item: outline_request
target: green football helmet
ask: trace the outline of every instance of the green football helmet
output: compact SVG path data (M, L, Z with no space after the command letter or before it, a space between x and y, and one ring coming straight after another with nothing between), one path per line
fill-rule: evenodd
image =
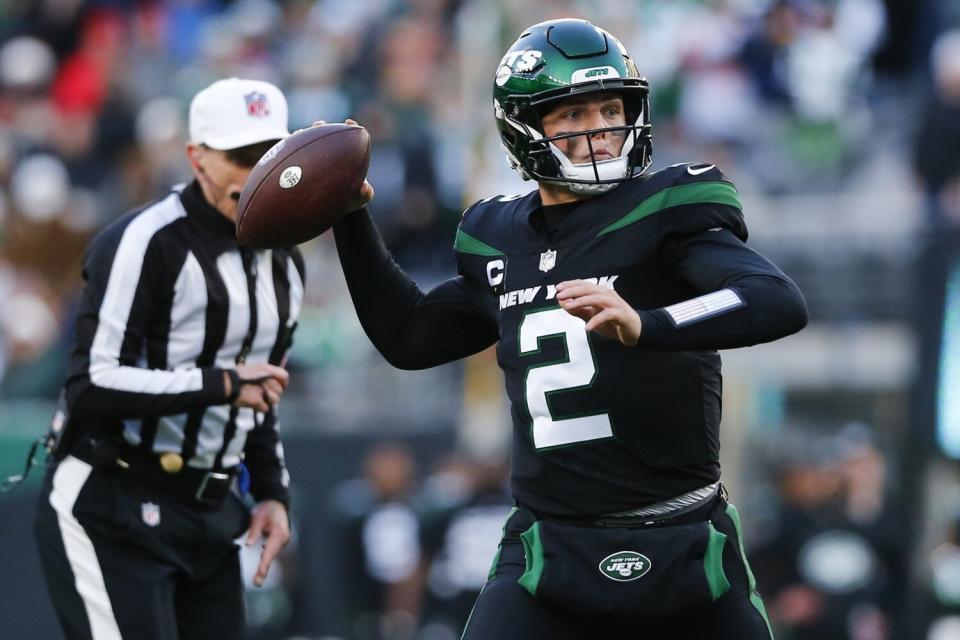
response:
M523 178L559 184L577 193L603 193L643 172L650 164L652 157L651 126L649 116L649 86L620 42L608 32L584 20L561 19L538 23L526 29L503 57L496 72L494 88L494 110L498 129L509 163ZM626 125L544 137L540 121L557 101L573 96L601 91L615 93L623 99L626 115ZM560 139L584 135L590 145L590 134L607 132L626 137L619 157L599 161L592 158L588 163L574 164L552 143Z

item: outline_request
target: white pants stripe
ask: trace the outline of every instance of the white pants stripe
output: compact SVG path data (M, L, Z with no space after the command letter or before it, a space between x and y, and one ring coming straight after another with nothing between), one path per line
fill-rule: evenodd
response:
M121 636L106 589L102 573L92 541L72 512L76 500L91 471L90 465L72 456L67 456L59 465L53 477L53 486L49 501L56 513L64 547L68 561L75 577L76 591L82 598L94 640L120 640Z

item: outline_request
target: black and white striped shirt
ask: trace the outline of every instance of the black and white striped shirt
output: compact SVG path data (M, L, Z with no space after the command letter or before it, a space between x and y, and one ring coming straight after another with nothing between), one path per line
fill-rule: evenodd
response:
M282 363L290 346L303 299L304 265L298 249L252 251L236 247L233 224L205 201L196 181L146 208L128 215L106 228L92 241L83 261L85 286L77 321L77 334L66 389L71 429L119 434L131 445L151 453L178 452L190 468L229 468L244 460L251 474L251 491L257 499L286 497L287 476L274 412L263 415L227 404L223 370L243 361Z

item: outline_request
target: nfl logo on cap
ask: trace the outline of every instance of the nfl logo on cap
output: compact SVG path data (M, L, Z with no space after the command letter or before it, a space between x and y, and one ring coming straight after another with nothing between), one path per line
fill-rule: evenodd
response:
M249 79L227 78L215 82L196 94L190 104L189 117L190 142L196 145L202 144L216 150L229 150L268 141L278 141L290 135L288 128L288 108L286 100L279 88L268 82Z
M256 91L243 96L246 102L248 115L255 117L265 117L270 114L270 110L266 95Z

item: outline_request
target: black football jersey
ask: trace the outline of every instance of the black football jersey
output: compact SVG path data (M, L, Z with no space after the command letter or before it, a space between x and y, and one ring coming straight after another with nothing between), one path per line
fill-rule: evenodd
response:
M674 238L723 229L746 241L747 233L736 188L712 165L678 165L625 182L608 193L575 204L548 234L535 220L542 203L538 190L521 197L496 197L480 201L465 211L455 242L458 271L472 290L475 306L499 328L497 355L511 405L514 434L512 481L515 498L535 510L553 515L581 515L617 512L666 499L716 481L720 475L718 430L721 412L721 361L716 351L673 351L627 346L584 330L584 321L560 309L555 297L558 282L584 278L615 289L634 309L659 309L706 294L680 279L663 264L662 248Z

